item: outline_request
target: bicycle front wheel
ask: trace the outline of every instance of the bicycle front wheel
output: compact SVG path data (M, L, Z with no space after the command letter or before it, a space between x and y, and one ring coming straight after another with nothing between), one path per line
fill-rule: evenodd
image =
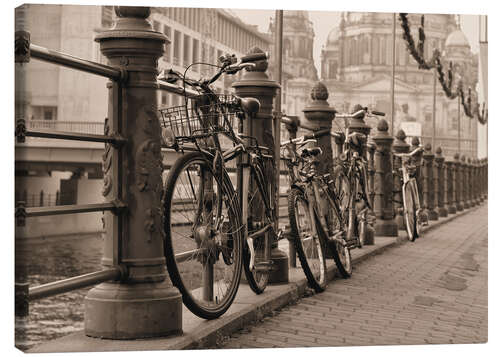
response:
M357 227L354 226L357 217L350 217L355 212L351 212L350 208L354 201L353 195L356 194L352 188L347 177L344 172L342 166L336 166L334 170L334 199L336 200L339 211L330 204L330 223L333 227L333 231L337 233L341 233L342 238L335 239L334 241L329 240L329 248L338 270L343 278L349 278L352 273L351 255L348 243L345 239L350 229L354 233Z
M299 188L292 188L288 196L288 211L290 228L292 237L300 262L302 268L307 279L309 286L317 292L321 292L325 290L327 284L326 271L326 260L324 246L320 240L315 227L315 222L311 220L309 209L309 203L304 194Z
M189 310L198 316L207 319L220 317L231 305L237 292L240 280L242 264L242 251L243 247L239 217L239 204L229 177L224 171L222 175L214 173L211 158L200 152L191 152L178 159L170 170L166 182L164 194L164 206L165 254L168 271L173 284L180 290L184 303Z
M414 196L415 194L414 186L410 183L404 184L404 192L403 196L404 202L404 215L406 228L408 235L408 239L413 242L417 238L418 234L417 223L417 218L415 198Z

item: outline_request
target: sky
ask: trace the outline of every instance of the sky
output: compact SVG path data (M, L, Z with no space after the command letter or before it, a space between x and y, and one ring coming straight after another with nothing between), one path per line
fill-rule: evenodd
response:
M313 24L315 35L313 50L313 56L317 70L320 70L320 56L322 47L325 43L330 31L339 24L340 18L340 12L326 11L309 11L309 17ZM275 10L257 10L229 9L235 14L248 24L258 25L260 31L267 32L269 24L270 18L274 18ZM462 26L462 30L468 39L471 49L474 53L478 52L479 45L478 42L478 15L460 15L460 21ZM397 26L400 25L398 20Z

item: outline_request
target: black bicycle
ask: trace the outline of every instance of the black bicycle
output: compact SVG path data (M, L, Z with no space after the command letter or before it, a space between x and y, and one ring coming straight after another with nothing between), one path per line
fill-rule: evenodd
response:
M314 138L324 135L330 135L330 130L326 129L313 134L290 140L282 144L285 152L283 156L288 168L291 179L291 189L288 196L288 211L291 233L302 268L308 280L309 285L317 292L324 291L327 285L326 266L326 253L329 248L340 274L345 277L351 272L351 258L349 249L346 243L347 225L343 218L338 193L339 189L335 187L335 181L329 174L321 175L318 171L318 156L322 152L320 147L304 147L308 143L315 142Z
M238 64L234 56L222 56L217 73L210 79L197 81L170 70L165 79L172 84L179 81L199 91L200 95L190 99L186 97L184 105L161 110L163 121L163 135L166 146L173 148L182 154L169 171L164 190L164 206L165 253L168 269L172 282L181 291L185 305L195 314L203 318L212 319L220 316L230 307L237 292L243 266L248 284L257 293L262 293L267 285L272 266L271 255L271 242L278 234L274 231L275 213L273 204L275 188L267 173L274 171L272 149L260 146L256 139L250 136L237 133L234 129L238 128L244 133L252 133L253 118L261 106L255 98L242 99L231 95L217 95L209 86L223 74L236 74L240 69L254 67L253 61L266 60L266 55L261 53L244 56ZM239 195L235 192L229 165L235 162L240 179ZM222 147L223 140L229 141L229 147Z

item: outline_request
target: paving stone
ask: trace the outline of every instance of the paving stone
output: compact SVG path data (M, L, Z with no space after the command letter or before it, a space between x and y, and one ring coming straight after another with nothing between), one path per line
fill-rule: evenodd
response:
M452 221L428 232L414 243L404 242L359 263L350 279L336 279L330 282L325 292L300 299L298 303L283 310L261 324L256 324L248 334L256 336L253 340L243 335L236 334L222 347L249 346L260 347L272 345L274 338L276 346L338 346L414 344L483 343L487 341L487 299L487 206L483 205Z

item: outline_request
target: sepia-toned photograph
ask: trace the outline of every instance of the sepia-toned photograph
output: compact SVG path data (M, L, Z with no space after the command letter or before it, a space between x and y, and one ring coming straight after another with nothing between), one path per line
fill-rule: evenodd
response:
M488 344L488 13L343 11L307 9L307 3L300 9L265 9L147 6L120 5L50 4L23 4L9 9L15 16L14 76L15 182L14 256L15 338L10 347L29 353L184 350L478 344Z

